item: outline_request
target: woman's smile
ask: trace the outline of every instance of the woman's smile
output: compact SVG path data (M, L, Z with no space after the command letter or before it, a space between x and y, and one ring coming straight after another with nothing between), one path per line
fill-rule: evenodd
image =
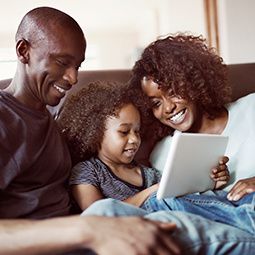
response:
M180 111L175 114L171 117L169 119L173 124L177 125L181 123L182 123L185 118L186 113L186 109L184 109Z

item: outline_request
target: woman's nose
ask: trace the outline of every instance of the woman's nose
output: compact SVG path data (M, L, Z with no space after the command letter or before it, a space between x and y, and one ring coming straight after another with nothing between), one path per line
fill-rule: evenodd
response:
M172 101L168 100L167 99L164 103L164 112L166 113L170 113L174 110L175 106L175 105Z

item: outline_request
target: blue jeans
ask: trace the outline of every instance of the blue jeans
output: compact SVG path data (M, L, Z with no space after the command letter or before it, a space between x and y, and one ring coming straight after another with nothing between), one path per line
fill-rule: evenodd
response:
M145 218L167 222L171 221L177 223L177 229L170 235L179 245L182 250L182 254L188 255L199 254L203 255L207 254L209 255L238 254L253 255L255 248L255 240L254 236L247 232L233 227L231 226L216 222L206 219L200 216L184 212L170 211L161 211L150 213L147 211L120 201L112 199L104 199L96 202L81 214L84 215L102 215L111 217L112 216L129 216L133 215L140 216Z
M156 198L157 192L154 192L145 202L142 207L149 212L153 212L161 210L174 211L183 211L191 213L202 216L210 220L227 224L246 231L254 235L255 235L255 213L254 209L255 203L255 192L246 195L237 202L233 202L229 201L226 197L228 193L220 190L218 191L209 191L202 193L191 194L179 197L176 197L159 200Z

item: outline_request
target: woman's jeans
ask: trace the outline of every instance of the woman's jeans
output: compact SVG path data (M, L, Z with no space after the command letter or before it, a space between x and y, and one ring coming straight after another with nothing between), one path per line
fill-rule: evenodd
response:
M155 192L146 200L142 207L149 212L153 212L161 210L170 211L183 211L202 216L210 220L227 224L246 231L254 235L255 235L255 213L254 209L255 203L255 192L246 195L237 202L233 202L229 201L226 197L228 193L220 190L218 191L207 191L203 193L199 193L191 194L179 197L176 197L159 200L156 197L157 193Z
M112 199L104 199L96 202L81 214L84 215L102 215L111 217L114 216L139 216L144 218L166 222L175 222L178 228L171 234L171 238L176 241L183 252L180 254L191 255L196 254L207 255L216 255L230 254L234 255L238 254L253 255L255 250L255 239L253 235L247 232L228 225L212 221L197 215L189 213L177 211L161 211L150 213L147 211L120 201Z

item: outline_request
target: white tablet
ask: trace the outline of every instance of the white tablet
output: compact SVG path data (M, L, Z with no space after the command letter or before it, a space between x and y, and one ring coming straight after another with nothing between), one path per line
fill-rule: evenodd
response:
M183 133L179 132L179 133L174 134L163 171L161 180L157 194L157 198L161 199L169 197L174 197L197 192L202 192L214 188L215 182L210 177L213 168L219 165L219 161L222 156L225 156L225 153L228 141L228 136L205 134L201 134Z

